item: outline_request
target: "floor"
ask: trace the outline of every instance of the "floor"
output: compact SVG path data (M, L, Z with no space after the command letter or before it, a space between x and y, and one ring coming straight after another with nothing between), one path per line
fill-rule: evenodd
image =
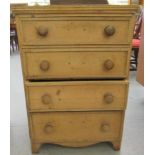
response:
M143 155L144 153L143 145L144 139L144 100L144 96L143 98L144 92L143 87L135 81L136 72L130 72L130 86L129 91L128 106L126 112L124 128L121 151L114 151L110 145L106 143L102 143L94 145L89 147L83 148L67 148L55 145L44 145L42 146L38 155L95 155ZM11 155L32 155L30 145L28 130L28 125L26 111L24 92L21 68L19 55L16 53L11 55L10 61L11 86L10 90L11 100L10 99L11 113L11 140L10 144L11 150Z

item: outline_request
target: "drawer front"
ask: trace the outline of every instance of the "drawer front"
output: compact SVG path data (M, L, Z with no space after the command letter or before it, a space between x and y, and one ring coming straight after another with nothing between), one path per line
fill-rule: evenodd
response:
M123 120L123 112L119 111L114 112L110 111L106 112L64 112L40 113L32 113L31 115L32 125L33 141L42 142L51 142L61 144L69 142L74 142L72 143L79 142L86 142L90 143L102 141L107 141L113 139L117 139L120 137L121 131L121 127Z
M130 22L128 17L123 18L117 17L113 18L103 17L105 18L99 17L90 17L84 18L86 17L59 18L61 17L54 18L50 17L52 18L27 18L29 19L23 18L20 22L20 29L22 45L77 45L96 45L125 44L130 44L132 36L133 31L134 30L128 29L133 27Z
M83 81L74 81L72 82L34 82L29 82L26 86L28 94L29 105L29 110L36 111L41 110L39 111L59 110L63 111L68 110L98 110L109 109L113 110L120 109L125 109L126 105L128 88L128 82L124 81L89 81L91 82Z
M25 64L26 78L31 79L45 79L50 78L48 79L65 78L122 78L127 77L128 73L128 67L129 63L128 56L128 52L126 51L120 51L122 52L116 51L101 51L99 52L31 52L33 53L26 52L25 55Z

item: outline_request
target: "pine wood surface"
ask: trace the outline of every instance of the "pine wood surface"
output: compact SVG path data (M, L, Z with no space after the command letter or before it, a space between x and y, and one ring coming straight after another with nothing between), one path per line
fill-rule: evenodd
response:
M25 77L28 79L34 79L57 78L75 78L73 79L82 78L88 78L86 79L93 78L108 78L112 77L119 78L127 77L128 73L128 65L129 67L128 55L131 51L98 51L100 52L95 51L91 52L87 51L81 52L77 51L71 52L70 51L66 52L53 52L49 51L45 53L43 49L42 52L35 52L37 53L32 52L28 52L24 54L25 68L26 74L25 72ZM113 68L109 69L106 68L107 62L107 61L111 61L113 64ZM42 69L40 65L44 65L44 62L47 62L49 67L48 66L47 70Z
M106 44L110 45L115 44L130 44L131 37L132 35L132 31L130 31L129 21L133 19L132 18L122 17L94 17L92 21L92 17L79 17L81 16L75 17L51 17L49 18L45 16L44 18L25 18L21 20L20 26L21 36L22 36L21 40L23 45L87 45L91 44L96 45ZM106 26L110 25L114 27L115 29L115 34L111 36L106 35L104 31L106 27ZM48 31L46 36L41 36L38 32L40 27L43 29L47 29L47 31Z
M61 112L42 113L44 114L37 113L33 113L31 114L32 124L32 132L34 132L33 140L34 142L36 141L40 143L44 142L48 143L49 142L61 143L68 142L86 142L90 143L102 141L107 141L113 139L113 140L121 138L120 137L121 131L120 129L123 115L122 111L107 111L105 112Z
M128 82L126 81L122 82L116 81L92 81L88 82L82 81L78 81L80 82L48 82L50 83L45 82L27 83L26 85L29 103L29 109L31 112L40 111L74 111L101 110L114 110L118 109L124 110L126 107L127 98L128 90Z

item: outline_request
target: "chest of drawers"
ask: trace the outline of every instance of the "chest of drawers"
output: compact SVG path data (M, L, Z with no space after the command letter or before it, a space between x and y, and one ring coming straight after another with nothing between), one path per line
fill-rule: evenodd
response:
M82 147L101 142L111 142L116 150L120 149L123 127L124 117L128 93L128 76L132 34L137 10L138 6L121 6L99 5L82 5L65 5L39 6L31 7L25 6L12 8L16 18L18 37L19 41L25 92L30 136L32 148L32 152L37 152L43 143L52 143L72 147Z

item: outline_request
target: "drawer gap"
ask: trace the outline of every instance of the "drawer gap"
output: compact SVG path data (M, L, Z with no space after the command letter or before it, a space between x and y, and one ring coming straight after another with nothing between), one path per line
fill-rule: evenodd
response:
M57 82L61 81L59 82L72 81L109 81L113 80L120 81L124 80L126 78L120 78L122 79L118 78L119 79L115 78L109 78L111 79L107 78L109 79L103 78L105 79L31 79L27 81L32 82Z

